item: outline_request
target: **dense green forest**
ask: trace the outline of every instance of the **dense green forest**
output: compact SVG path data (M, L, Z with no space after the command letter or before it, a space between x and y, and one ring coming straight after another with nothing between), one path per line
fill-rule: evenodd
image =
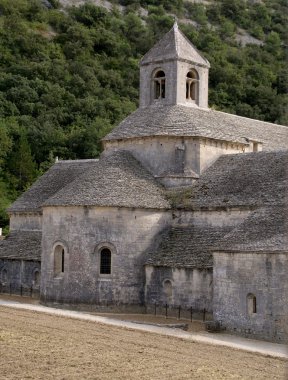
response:
M175 14L182 30L211 63L209 100L210 107L245 116L288 125L287 21L288 9L287 0L265 0L261 1L229 0L212 1L206 5L178 0L113 0L114 6L111 12L88 3L82 6L62 9L59 0L0 0L0 227L7 229L8 219L4 209L54 162L56 156L62 159L86 158L97 157L101 150L100 139L127 115L136 109L138 101L138 63L143 55L173 24ZM241 46L237 40L240 28L259 40L259 44ZM120 13L117 3L125 6L124 12ZM139 12L142 6L147 12Z

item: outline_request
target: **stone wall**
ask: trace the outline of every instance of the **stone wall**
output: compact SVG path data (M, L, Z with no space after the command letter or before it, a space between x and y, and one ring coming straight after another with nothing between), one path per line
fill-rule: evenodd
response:
M199 173L201 173L212 165L221 155L230 154L243 153L244 151L249 152L249 146L245 146L241 144L233 144L228 142L213 140L215 139L200 139L200 152Z
M144 306L144 290L145 276L144 265L146 258L145 250L153 244L153 237L172 220L169 212L153 210L140 210L98 207L45 207L43 212L42 271L41 298L43 302L53 302L79 304L84 304L107 307L140 306ZM112 253L112 271L110 275L99 274L100 252L102 247L108 247ZM60 243L65 248L65 268L63 275L54 275L54 248Z
M155 267L148 265L146 267L146 275L145 298L147 306L153 304L163 305L167 304L175 307L180 306L183 308L192 308L194 312L203 311L204 307L208 312L212 312L212 306L213 274L212 269L199 269L160 267Z
M32 213L24 212L22 213L11 213L10 216L10 231L19 230L32 230L41 231L42 227L42 217L41 213Z
M288 301L287 297L288 291L288 258L287 254L267 253L232 253L216 252L214 255L214 298L213 302L214 316L215 320L220 321L228 331L248 337L252 337L277 342L288 342L287 320L288 312ZM249 295L254 295L256 298L256 312L249 310Z
M104 142L105 154L119 149L123 149L132 153L142 164L146 168L161 181L166 185L179 186L192 184L193 179L198 178L202 171L206 169L223 154L228 154L243 153L244 149L244 145L224 142L212 139L203 139L190 137L166 136L159 136L155 137L136 138L124 140ZM178 178L171 178L170 174L177 174Z
M8 293L20 295L22 292L22 295L39 295L40 287L40 281L41 265L40 261L27 260L13 259L6 259L2 258L4 259L0 259L0 292L4 293Z
M158 137L150 137L130 139L126 140L105 142L105 151L109 153L112 150L125 149L132 153L142 164L146 168L156 176L161 176L165 174L176 173L184 173L185 170L192 170L197 174L199 171L199 143L197 139L190 138L172 137L160 136Z
M172 212L174 217L173 222L173 226L176 227L179 225L187 225L191 224L204 227L209 225L214 226L225 227L229 226L233 227L244 221L245 217L246 219L252 210L246 209L236 209L238 208L228 209L226 210L221 210L213 211L209 210L197 211L190 211L176 210Z

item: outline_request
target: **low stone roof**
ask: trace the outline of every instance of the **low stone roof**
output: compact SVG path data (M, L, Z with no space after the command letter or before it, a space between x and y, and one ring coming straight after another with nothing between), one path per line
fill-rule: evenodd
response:
M287 201L288 187L288 150L276 152L262 152L241 154L223 155L201 175L199 180L189 188L170 190L167 192L171 201L173 206L177 208L200 209L223 207L236 207L241 206L256 207L272 205L282 205Z
M102 141L126 139L154 136L184 136L210 138L225 141L247 144L247 139L263 142L263 150L276 150L287 149L288 145L288 127L247 118L213 110L196 107L191 107L179 105L168 106L160 105L153 105L143 108L139 108L125 119L110 133Z
M5 239L0 241L0 259L8 258L9 259L35 260L40 261L41 259L41 247L42 231L12 231Z
M156 238L160 243L158 247L150 253L151 257L146 262L147 265L182 268L196 268L200 269L211 268L213 267L213 259L211 250L217 240L222 237L230 231L232 227L223 227L207 225L203 226L194 225L196 226L183 226L167 228L159 234Z
M80 176L59 191L45 202L42 206L103 206L118 207L157 208L161 209L170 208L170 204L165 197L164 189L146 169L127 151L117 151L117 152L104 156L94 165Z
M58 161L43 175L31 186L31 188L24 193L12 204L8 210L8 212L41 212L41 205L50 197L57 193L61 189L91 167L95 165L98 160L68 160L66 161Z
M280 206L273 207L261 208L251 213L245 220L222 239L218 241L214 248L215 251L260 252L276 252L283 251L288 253L288 241L287 208Z
M173 59L181 59L195 63L207 67L211 67L208 61L186 37L179 29L177 23L175 23L172 29L162 37L162 39L155 44L143 57L140 64L143 65L153 62L163 61Z

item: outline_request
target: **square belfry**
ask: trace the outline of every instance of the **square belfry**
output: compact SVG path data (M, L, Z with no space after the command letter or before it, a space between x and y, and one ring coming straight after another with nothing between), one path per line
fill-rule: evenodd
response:
M208 74L210 65L206 58L200 54L192 44L182 33L179 29L176 22L173 27L142 59L140 65L140 107L146 107L150 105L172 105L181 104L187 106L191 106L195 105L204 108L208 108Z

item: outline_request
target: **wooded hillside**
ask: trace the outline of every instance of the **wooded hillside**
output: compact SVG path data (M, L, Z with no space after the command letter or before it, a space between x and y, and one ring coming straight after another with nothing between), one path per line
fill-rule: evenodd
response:
M230 0L209 1L195 4L191 1L173 0L126 0L114 1L111 11L88 3L82 6L62 9L59 0L0 0L0 227L7 227L8 219L4 209L41 174L54 162L56 155L61 159L88 158L97 157L101 150L100 139L127 115L137 107L139 78L138 63L143 54L173 25L175 14L178 18L181 29L211 63L209 101L210 107L239 115L288 125L288 93L287 44L288 6L286 0L264 0L260 1ZM119 10L117 4L124 6Z

